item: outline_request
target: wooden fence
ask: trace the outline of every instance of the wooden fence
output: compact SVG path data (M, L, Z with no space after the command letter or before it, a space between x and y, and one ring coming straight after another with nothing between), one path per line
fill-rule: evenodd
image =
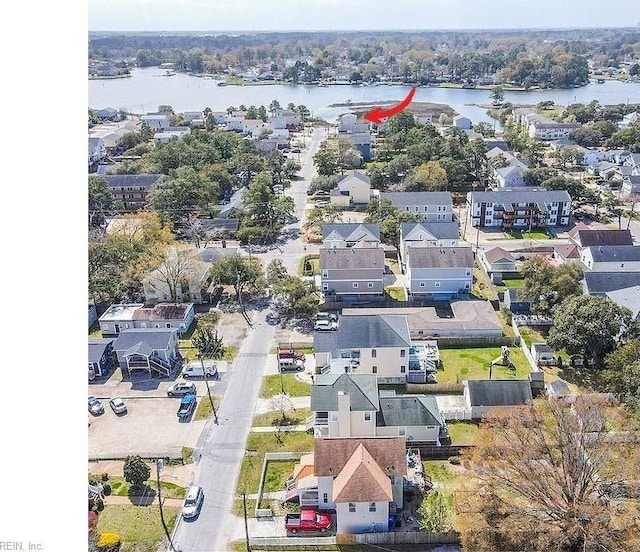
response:
M340 534L336 535L336 544L341 545L365 544L378 545L413 544L455 544L459 543L459 535L455 532L437 533L417 531L405 532L407 531L400 531L396 532L371 533L353 534Z

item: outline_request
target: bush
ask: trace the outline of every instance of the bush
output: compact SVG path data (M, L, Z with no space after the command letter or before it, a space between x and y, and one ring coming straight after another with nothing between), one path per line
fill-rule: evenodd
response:
M119 535L115 533L101 533L98 539L97 544L97 550L104 552L116 552L120 549L121 541Z
M448 462L451 464L455 465L459 465L461 464L461 460L459 456L453 456L448 458Z
M96 497L93 502L93 505L92 510L96 512L100 512L105 509L104 508L104 502L102 498L100 497Z
M111 495L112 489L110 484L109 483L105 483L103 486L103 492L104 496L108 496Z
M101 474L101 478L103 482L104 482L108 481L109 477L108 473L105 472Z

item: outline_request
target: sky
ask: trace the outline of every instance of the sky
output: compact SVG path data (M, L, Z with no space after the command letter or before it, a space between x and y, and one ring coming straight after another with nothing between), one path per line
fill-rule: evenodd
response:
M474 29L600 27L626 27L639 25L640 19L640 2L635 0L460 0L88 0L88 30L93 31L210 31L275 30L360 30L383 29Z

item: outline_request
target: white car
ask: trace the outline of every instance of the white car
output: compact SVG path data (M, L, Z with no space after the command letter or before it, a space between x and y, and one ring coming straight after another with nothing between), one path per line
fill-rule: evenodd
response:
M190 487L188 491L182 507L182 516L186 519L195 517L199 514L204 498L204 494L202 488L194 485Z
M315 322L314 326L314 330L319 331L333 331L337 330L337 322L330 320L326 320L320 319Z
M110 407L111 407L114 412L114 413L119 414L126 413L127 411L127 407L123 400L121 398L115 397L117 398L112 398L109 402Z
M326 200L317 200L314 202L314 206L317 208L321 208L326 207L330 205L330 201Z

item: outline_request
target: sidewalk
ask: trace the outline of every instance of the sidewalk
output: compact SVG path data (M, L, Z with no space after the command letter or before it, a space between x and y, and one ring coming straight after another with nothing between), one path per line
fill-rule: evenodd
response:
M152 498L149 496L130 497L118 496L105 496L103 500L105 505L129 505L146 506L159 503L157 495ZM163 506L182 507L184 499L167 498L163 498Z

